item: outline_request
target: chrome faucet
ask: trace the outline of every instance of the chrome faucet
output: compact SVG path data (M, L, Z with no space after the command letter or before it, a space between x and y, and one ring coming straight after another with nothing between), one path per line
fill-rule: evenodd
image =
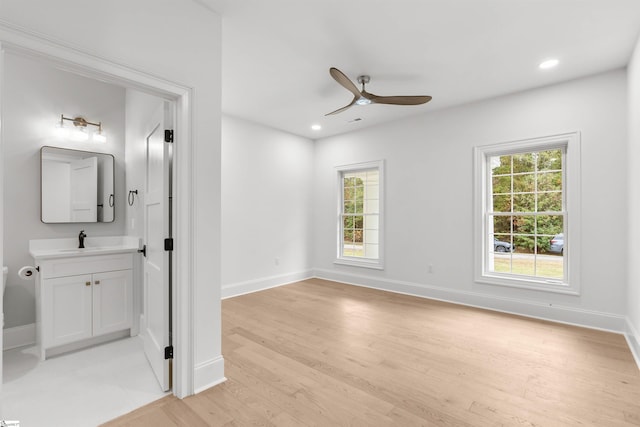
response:
M85 230L81 230L78 237L79 239L79 247L77 248L85 248L84 244L84 240L87 236L84 231Z

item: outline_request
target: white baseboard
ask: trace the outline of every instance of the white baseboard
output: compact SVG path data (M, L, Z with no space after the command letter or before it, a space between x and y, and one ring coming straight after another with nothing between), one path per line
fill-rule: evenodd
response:
M11 328L3 329L3 350L7 350L11 349L36 344L36 327L35 323L25 325Z
M312 269L303 271L274 276L226 285L223 284L221 290L222 299L224 299L264 290L292 283L311 278L313 276Z
M226 377L224 377L224 360L222 356L218 356L218 357L196 365L194 369L194 394L196 394L207 389L220 384L226 381Z
M428 285L386 279L322 269L314 269L314 277L322 279L398 293L421 297L491 310L562 323L619 333L625 333L626 327L625 316L590 310L513 298L495 296L474 292L455 290Z
M628 344L630 348L635 360L638 367L640 370L640 334L638 330L634 326L629 317L627 317L626 322L627 330L625 336Z

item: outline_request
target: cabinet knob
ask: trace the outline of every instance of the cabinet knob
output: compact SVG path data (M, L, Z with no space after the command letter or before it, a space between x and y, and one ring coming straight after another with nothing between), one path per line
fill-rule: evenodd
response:
M100 280L96 280L93 282L97 285L101 284L100 283Z
M90 286L91 284L92 283L88 281L86 282L85 283L86 286Z

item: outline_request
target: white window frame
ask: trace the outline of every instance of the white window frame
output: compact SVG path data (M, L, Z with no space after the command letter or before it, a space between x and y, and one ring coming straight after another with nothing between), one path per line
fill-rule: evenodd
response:
M336 255L335 264L384 270L384 189L385 185L384 170L384 160L378 160L369 162L338 166L336 168L337 210L336 217L337 221ZM379 176L379 191L378 236L378 257L377 259L342 256L343 242L343 222L342 218L343 196L343 187L342 178L344 173L361 171L368 169L377 169Z
M580 134L576 132L538 138L474 147L475 168L474 173L474 277L476 283L505 286L575 295L580 295L581 205L580 201L581 191L581 163ZM488 223L488 189L490 188L488 158L496 156L547 150L564 148L563 181L563 191L565 200L564 235L564 244L565 280L556 280L526 276L507 275L488 271L489 242Z

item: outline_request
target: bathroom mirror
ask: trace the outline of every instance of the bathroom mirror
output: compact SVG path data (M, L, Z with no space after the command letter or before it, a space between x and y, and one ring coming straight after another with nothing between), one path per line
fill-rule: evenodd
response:
M114 188L114 155L92 152L45 146L40 150L41 166L41 222L46 223L76 223L113 222L115 201Z

